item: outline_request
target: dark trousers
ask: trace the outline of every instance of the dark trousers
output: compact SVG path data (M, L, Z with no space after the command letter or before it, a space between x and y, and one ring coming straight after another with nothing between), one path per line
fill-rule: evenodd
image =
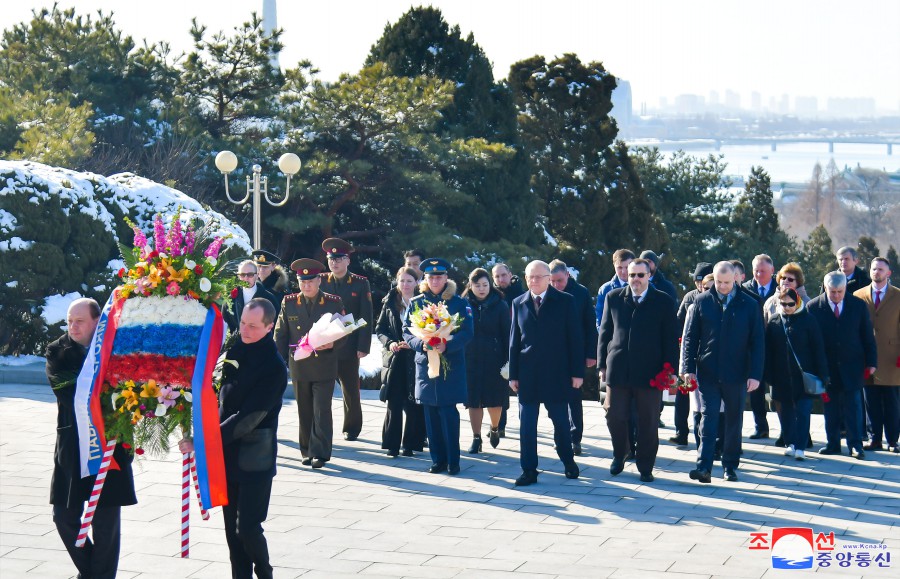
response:
M536 471L538 466L537 439L537 431L540 403L519 403L520 422L520 461L522 469L527 472ZM555 402L553 403L543 403L554 426L554 439L557 453L563 464L567 465L573 462L572 442L568 416L568 402Z
M299 438L298 443L303 457L318 458L330 461L332 450L333 424L331 407L334 389L334 381L325 381L305 382L293 377L293 383L299 418Z
M267 544L261 523L266 520L272 485L272 478L259 481L234 483L229 481L227 485L228 505L223 506L223 512L226 540L228 545L232 570L232 579L251 579L254 569L258 578L272 578L273 570L269 562Z
M341 385L344 413L342 432L347 434L349 438L354 439L359 436L363 424L363 420L360 396L360 387L359 370L360 362L358 357L344 358L338 360L338 379Z
M742 432L743 412L745 401L746 383L728 384L708 380L699 383L701 403L701 437L697 463L697 470L711 471L714 459L720 416L720 409L723 402L725 409L723 415L725 425L723 441L723 468L735 468L739 467Z
M63 505L53 505L53 520L60 536L79 574L78 578L89 579L113 579L116 575L120 549L121 507L98 507L95 512L91 528L92 538L88 538L84 547L78 548L75 543L80 530L83 507L69 508Z
M637 418L637 437L635 441L635 458L638 471L645 474L651 472L654 466L659 444L658 429L659 415L658 411L663 392L655 388L647 387L637 388L607 385L607 395L610 399L610 404L606 419L613 446L613 456L622 461L631 450L631 432L629 425L633 405L636 410Z
M460 428L460 416L456 404L439 406L423 405L430 455L433 463L443 465L458 466L460 462L460 448L459 444Z
M572 443L580 443L582 439L584 430L583 405L582 393L581 389L573 389L572 397L568 403L568 410L569 426L571 434Z
M872 436L871 443L876 446L881 445L883 436L887 441L888 446L893 447L898 445L898 436L900 436L900 386L865 385L865 400L866 412L872 427Z
M766 392L767 388L765 384L761 382L759 387L755 390L749 393L750 403L751 409L753 414L756 431L760 433L768 433L769 429L767 418Z
M382 448L397 451L402 447L407 450L414 451L422 451L424 447L425 433L425 417L423 407L417 404L407 396L390 397L387 401L387 408L383 427ZM403 420L404 413L406 415L405 426Z
M679 391L675 394L674 409L674 420L675 436L683 440L687 440L688 433L690 432L688 424L688 418L690 411L690 394Z
M696 446L699 450L701 435L700 427L702 418L702 412L693 412L693 432ZM725 422L723 413L720 413L720 417L717 432L717 437L715 449L715 454L721 454L724 434L724 426Z
M798 450L805 450L809 437L810 416L812 407L812 398L802 397L797 400L789 399L781 402L781 416L782 438L786 446L792 446Z
M846 428L846 437L848 449L856 451L862 450L863 427L860 421L862 410L862 393L860 389L849 390L842 389L830 391L830 401L824 404L824 410L825 426L828 448L841 451L841 429L842 423Z

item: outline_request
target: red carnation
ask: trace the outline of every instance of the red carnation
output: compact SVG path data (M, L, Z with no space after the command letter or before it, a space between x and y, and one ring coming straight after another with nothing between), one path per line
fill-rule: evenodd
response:
M200 275L204 274L203 273L203 267L199 264L195 266L194 270L195 274Z
M237 288L233 288L231 291L231 298L234 299L238 296L238 290Z
M120 268L120 270L118 271L118 275L121 279L122 278L125 276L126 270L125 268Z
M138 448L134 450L137 455L142 455L144 454L144 450L141 448Z
M824 403L828 403L831 401L830 397L827 392L823 393L822 392L821 398L822 396L822 400Z
M432 348L439 346L444 340L440 338L434 337L428 339L427 345Z
M124 448L123 449L127 450L131 449L131 445L129 443L125 442L124 442L120 445Z

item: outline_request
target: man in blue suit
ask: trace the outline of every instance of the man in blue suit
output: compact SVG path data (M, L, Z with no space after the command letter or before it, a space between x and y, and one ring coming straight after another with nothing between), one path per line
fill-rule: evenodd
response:
M544 404L554 426L554 436L557 453L564 465L566 478L577 479L580 473L574 461L568 415L568 402L571 397L570 388L578 389L582 385L585 367L583 333L577 313L575 299L570 295L550 287L550 269L547 263L533 260L526 268L527 291L513 301L509 364L510 388L518 394L520 409L520 462L524 473L515 481L516 486L526 486L536 483L538 474L537 427L540 403Z
M872 323L865 302L847 292L847 277L841 272L835 271L827 274L824 279L825 292L809 302L807 311L816 318L822 334L829 366L830 383L827 389L829 401L825 403L825 424L827 443L818 453L825 455L837 455L841 453L841 420L846 426L846 437L850 455L862 460L866 457L863 448L862 399L865 371L870 375L874 373L877 365L877 352Z
M690 478L705 483L711 482L711 469L714 457L720 406L724 401L725 411L725 435L723 441L723 465L725 469L725 480L732 482L738 481L736 471L740 461L741 437L745 393L757 390L763 374L765 341L762 314L757 303L736 287L734 267L730 262L720 261L714 268L715 287L699 296L689 312L682 340L681 372L686 381L698 380L702 408L701 439L696 468L690 472Z

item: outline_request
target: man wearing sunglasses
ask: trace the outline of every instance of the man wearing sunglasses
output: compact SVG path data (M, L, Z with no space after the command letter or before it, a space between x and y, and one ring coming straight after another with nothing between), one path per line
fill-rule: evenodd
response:
M252 260L244 260L239 264L237 272L238 286L232 290L230 306L225 308L223 315L231 333L239 332L239 322L245 305L249 303L252 299L257 297L267 299L277 310L281 307L273 293L265 288L258 278L258 269L256 263Z

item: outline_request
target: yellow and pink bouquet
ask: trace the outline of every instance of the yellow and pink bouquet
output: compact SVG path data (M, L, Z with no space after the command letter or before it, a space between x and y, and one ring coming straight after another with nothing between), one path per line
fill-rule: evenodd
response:
M459 329L463 320L459 314L450 314L444 302L426 304L424 308L417 303L409 315L409 331L415 336L425 341L427 349L429 379L438 377L442 368L446 377L448 363L441 353L433 348L452 339L452 333Z

